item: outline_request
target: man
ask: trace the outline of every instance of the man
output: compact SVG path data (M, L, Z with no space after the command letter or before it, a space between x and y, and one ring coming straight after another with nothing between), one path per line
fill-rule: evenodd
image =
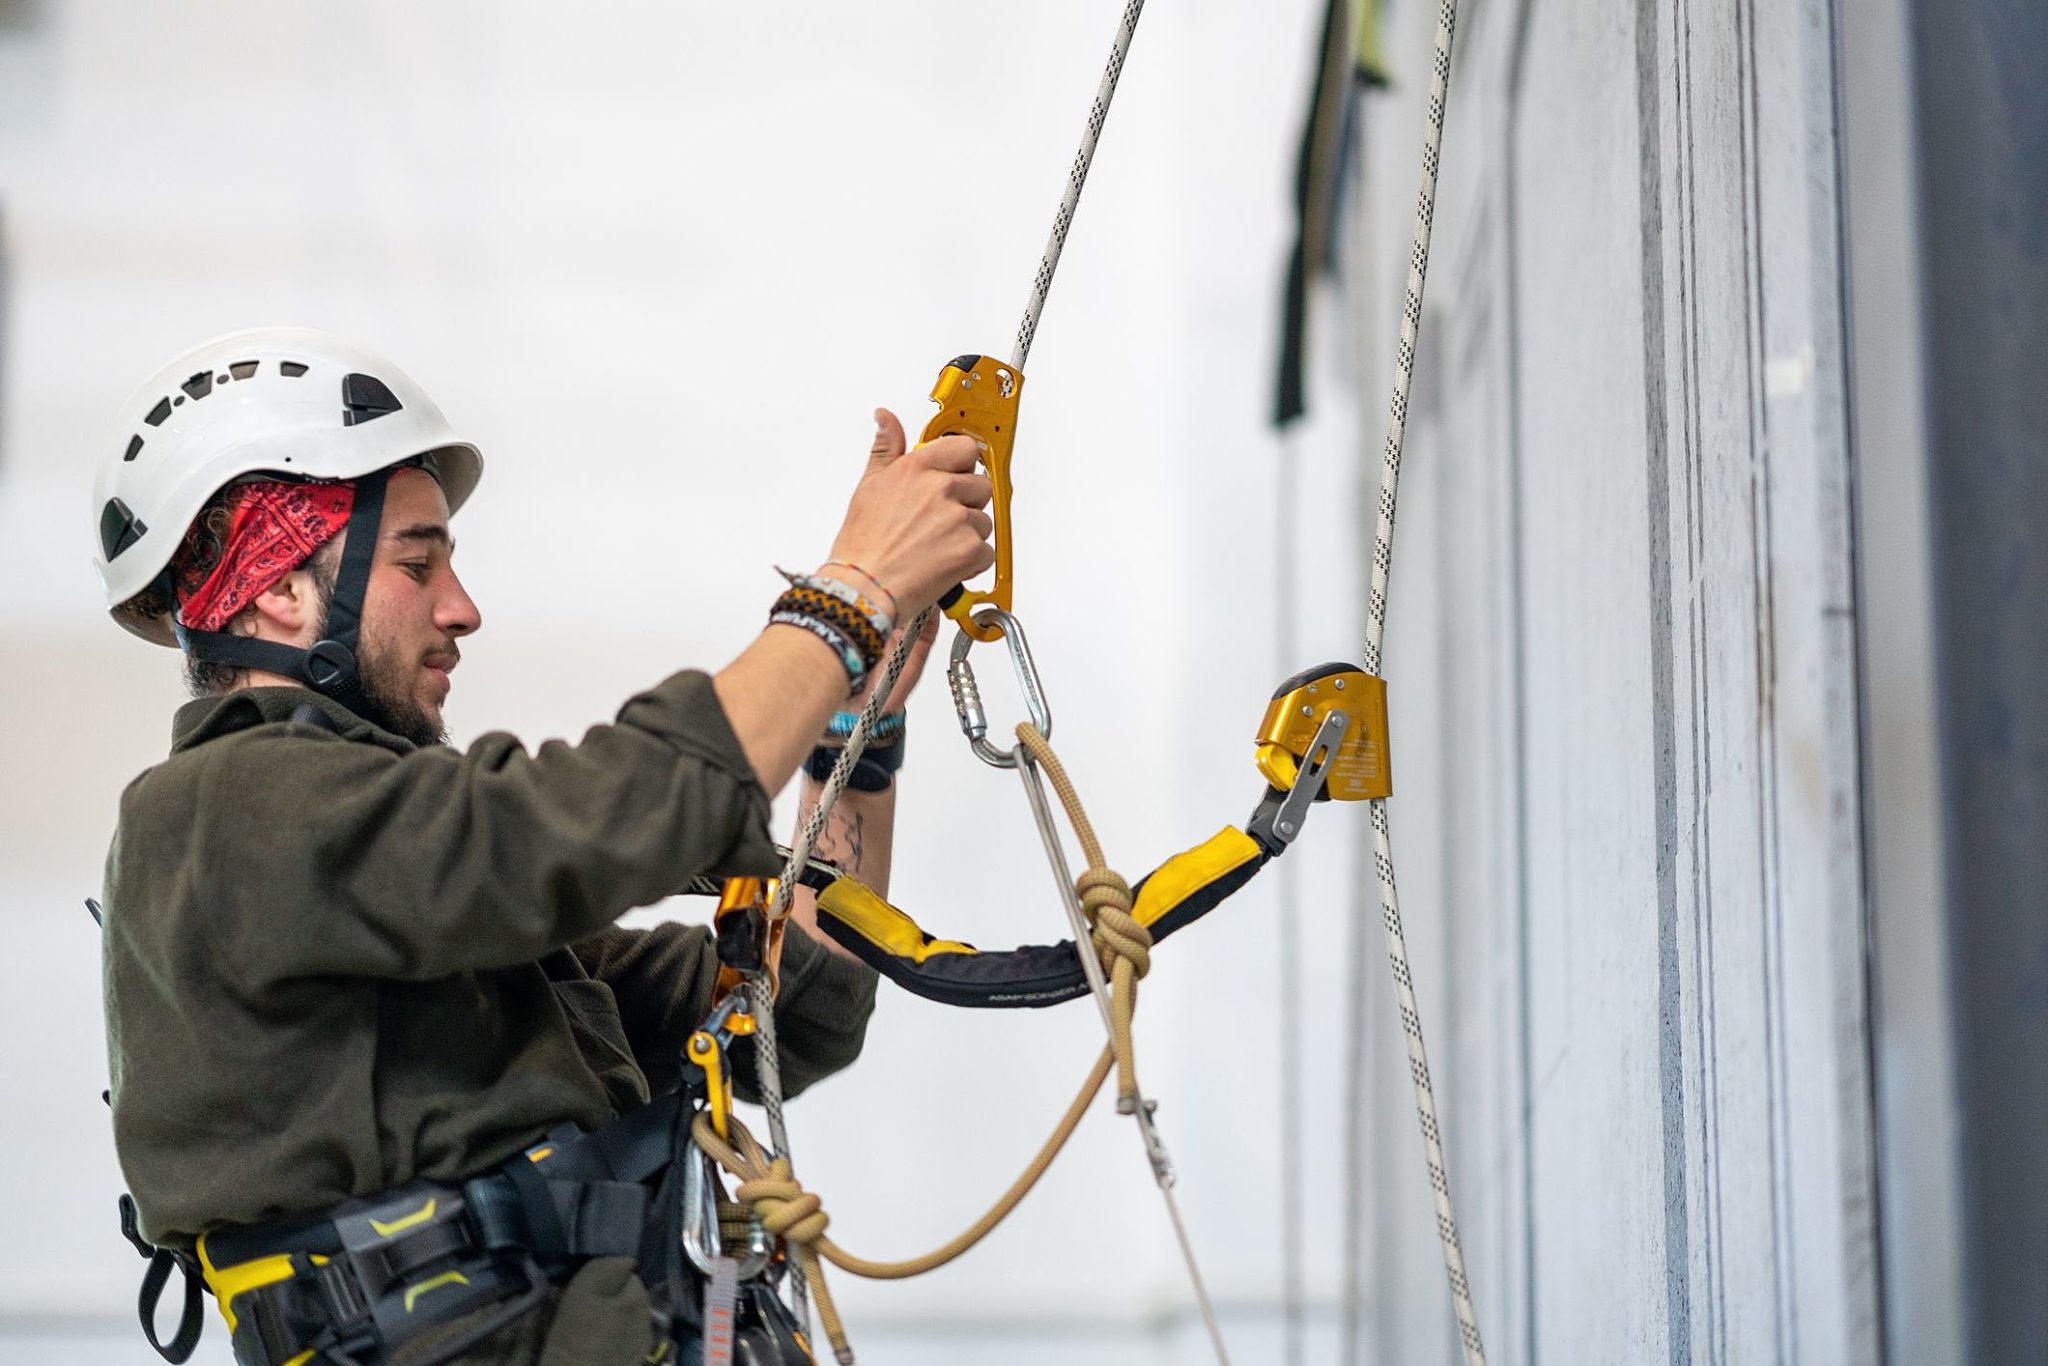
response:
M777 600L772 624L715 677L685 670L652 687L574 745L486 735L460 753L444 743L443 716L463 642L482 620L454 567L450 519L480 478L481 462L422 391L383 358L316 331L264 329L216 339L173 360L132 399L98 487L99 566L116 621L149 640L182 645L196 696L175 717L171 755L125 791L105 879L105 984L115 1138L144 1236L169 1248L279 1247L276 1257L204 1257L242 1362L286 1363L344 1340L354 1297L385 1295L369 1360L641 1362L672 1304L654 1309L633 1252L552 1228L554 1206L525 1205L515 1227L551 1246L502 1248L488 1267L464 1246L377 1285L360 1257L338 1291L340 1255L307 1251L393 1191L439 1191L417 1220L512 1185L526 1191L543 1136L603 1130L677 1084L681 1046L709 1007L716 962L703 928L618 929L611 922L703 875L773 875L780 863L766 827L770 796L807 763L821 770L834 714L855 705L889 631L992 562L989 486L965 437L904 451L903 428L886 412L828 561ZM777 1019L790 1093L854 1059L873 1000L874 974L812 934L812 906L800 896L783 955ZM874 886L886 881L899 738L844 797L823 850ZM551 1284L488 1286L500 1270L544 1266ZM927 635L889 708L895 712L931 644ZM447 1236L478 1238L476 1210Z

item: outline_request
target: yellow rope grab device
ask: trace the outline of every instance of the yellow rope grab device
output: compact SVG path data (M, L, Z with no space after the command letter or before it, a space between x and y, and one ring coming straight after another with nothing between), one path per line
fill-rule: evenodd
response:
M942 366L922 442L962 433L977 439L991 484L996 560L988 589L955 586L939 604L959 625L947 674L962 732L979 759L1020 774L1074 938L994 953L926 933L909 915L810 852L929 613L905 628L777 879L704 880L689 890L720 895L715 923L721 966L712 1017L686 1044L686 1080L695 1101L688 1172L705 1211L689 1247L701 1270L737 1262L741 1276L784 1274L797 1321L807 1326L811 1294L839 1362L854 1360L821 1268L825 1262L865 1278L896 1279L929 1271L965 1253L1008 1214L1050 1166L1114 1067L1120 1111L1136 1119L1219 1361L1229 1359L1173 1194L1175 1174L1136 1074L1130 1027L1138 980L1148 969L1151 946L1215 908L1294 842L1313 803L1331 800L1372 802L1385 915L1454 1300L1468 1366L1485 1364L1456 1234L1394 892L1383 801L1392 792L1385 681L1376 676L1401 439L1420 313L1456 0L1440 0L1424 175L1380 501L1366 667L1332 662L1289 677L1276 689L1254 735L1254 762L1266 786L1250 818L1171 858L1133 886L1109 868L1073 786L1050 745L1051 711L1014 604L1011 466L1026 359L1144 0L1128 0L1010 360L968 353ZM905 990L941 1003L976 1008L1042 1007L1093 994L1111 1039L1031 1165L972 1227L926 1256L885 1264L853 1256L824 1234L829 1221L818 1198L795 1182L783 1119L773 1002L783 923L796 885L814 889L823 931ZM1030 718L1017 726L1014 747L995 746L969 657L974 644L1004 641ZM733 1113L728 1047L750 1036L771 1140L763 1145ZM1049 778L1088 862L1082 875L1072 876L1044 786ZM731 1313L732 1268L708 1276L706 1323ZM728 1201L713 1164L740 1182Z

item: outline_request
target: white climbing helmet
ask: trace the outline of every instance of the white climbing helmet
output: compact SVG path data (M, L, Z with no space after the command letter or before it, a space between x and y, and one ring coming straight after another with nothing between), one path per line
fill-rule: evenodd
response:
M432 465L452 512L462 505L482 475L478 448L457 438L430 397L388 360L346 339L308 328L268 327L234 332L194 347L168 362L126 402L95 483L95 558L109 610L121 625L156 644L176 645L170 618L119 609L157 581L177 551L192 521L212 495L233 481L259 472L312 479L355 479L418 457Z

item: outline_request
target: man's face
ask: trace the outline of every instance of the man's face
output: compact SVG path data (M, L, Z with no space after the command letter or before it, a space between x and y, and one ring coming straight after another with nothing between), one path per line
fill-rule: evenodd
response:
M358 652L361 686L375 723L422 746L445 741L442 708L451 688L450 673L459 659L458 639L480 628L480 613L453 570L448 506L438 481L420 469L408 468L395 472L388 484L378 543L365 598Z

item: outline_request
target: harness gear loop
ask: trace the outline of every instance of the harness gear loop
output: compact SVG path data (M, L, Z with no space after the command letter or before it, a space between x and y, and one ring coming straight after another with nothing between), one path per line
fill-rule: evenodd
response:
M977 758L995 768L1008 769L1017 767L1017 749L1000 749L987 742L988 721L969 656L975 641L1003 638L1033 726L1042 736L1051 734L1052 719L1046 695L1020 621L1001 607L989 607L975 613L971 622L964 622L951 648L947 676L961 728ZM992 633L981 635L976 628Z

